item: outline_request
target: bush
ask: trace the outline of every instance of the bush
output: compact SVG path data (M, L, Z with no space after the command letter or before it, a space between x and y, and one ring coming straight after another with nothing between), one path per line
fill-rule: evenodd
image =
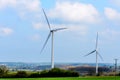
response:
M37 73L33 73L28 77L33 78L40 77L40 75L38 71Z
M15 78L15 74L7 74L3 76L1 77L3 78Z
M26 71L18 71L15 76L17 78L24 78L28 77L28 73L27 75Z
M41 70L40 77L49 77L49 70L43 70L42 72Z
M45 70L40 73L40 76L43 77L78 77L80 75L76 72L68 71L69 70L64 70L57 68L56 68L49 70Z
M8 68L4 65L0 65L0 77L1 77L5 76L8 72L9 71Z
M2 78L26 78L30 77L31 78L44 77L77 77L80 75L76 72L70 71L69 70L65 70L57 68L53 68L55 69L48 70L44 70L40 72L36 72L32 73L33 72L29 73L25 72L27 71L17 71L17 73L12 73L6 74L2 76L0 75Z

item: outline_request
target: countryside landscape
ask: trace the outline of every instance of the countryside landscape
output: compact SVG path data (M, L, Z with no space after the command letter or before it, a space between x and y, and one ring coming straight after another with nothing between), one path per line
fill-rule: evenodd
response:
M120 43L119 44L120 38L120 26L119 22L120 18L120 8L119 10L120 0L88 0L48 0L0 0L0 55L1 53L0 60L0 80L120 80L120 65L119 61L120 57L119 51Z

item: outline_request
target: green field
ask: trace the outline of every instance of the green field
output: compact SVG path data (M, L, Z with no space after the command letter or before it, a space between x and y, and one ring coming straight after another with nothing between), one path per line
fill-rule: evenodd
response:
M1 78L0 80L120 80L120 77L115 77L117 78L113 77L80 77L76 78Z

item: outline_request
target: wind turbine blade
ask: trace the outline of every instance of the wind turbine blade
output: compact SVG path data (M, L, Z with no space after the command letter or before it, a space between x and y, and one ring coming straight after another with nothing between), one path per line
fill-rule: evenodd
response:
M40 53L42 53L42 52L44 49L51 35L51 32L50 32L42 48Z
M103 62L103 57L97 52L99 51L96 51L99 56Z
M42 9L46 20L50 30L51 30L50 24L46 14L44 10L45 9Z
M66 29L68 28L57 28L59 29L55 29L52 31L57 31Z
M97 51L98 43L98 33L97 31L96 42L96 48L95 48Z
M95 50L91 52L84 56L87 56L95 52L97 50Z

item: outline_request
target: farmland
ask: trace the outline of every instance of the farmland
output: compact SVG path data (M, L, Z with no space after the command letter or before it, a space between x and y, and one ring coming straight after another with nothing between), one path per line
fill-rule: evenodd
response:
M76 78L1 78L0 80L120 80L120 77L78 77Z

